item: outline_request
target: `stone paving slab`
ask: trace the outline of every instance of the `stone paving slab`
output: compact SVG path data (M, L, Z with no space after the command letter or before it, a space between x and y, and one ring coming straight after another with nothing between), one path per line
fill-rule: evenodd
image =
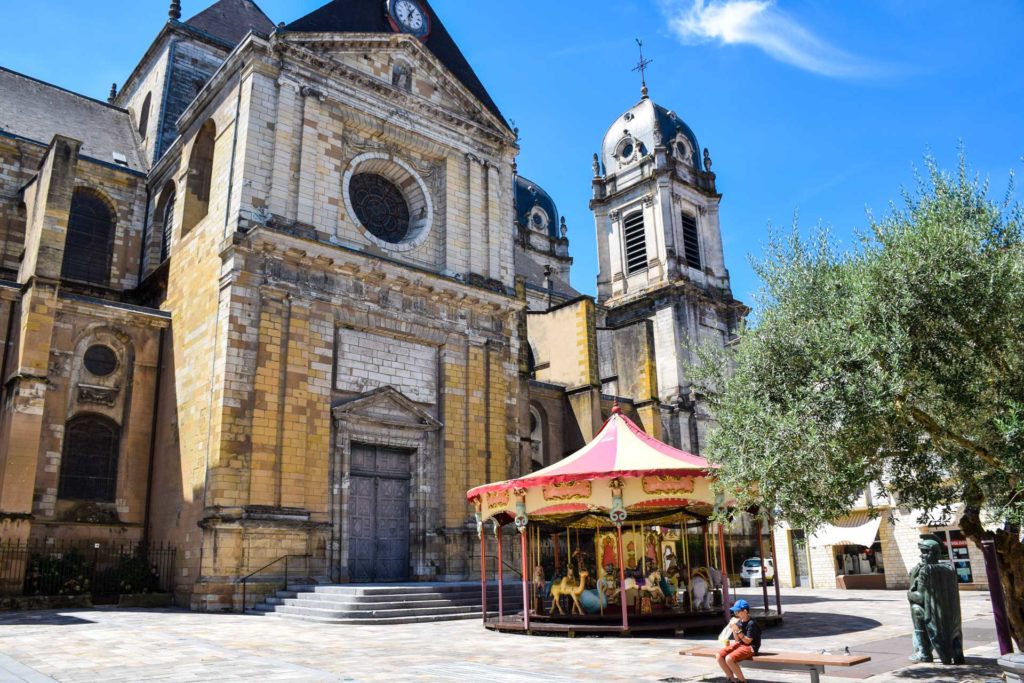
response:
M724 680L713 661L678 656L678 651L692 645L713 645L717 630L687 633L685 637L583 638L536 637L488 632L478 621L380 626L316 624L255 615L193 613L174 609L134 610L102 609L0 614L0 681L60 682L99 681L349 681L356 683L420 681L485 681L489 683L558 683L577 681L670 683ZM926 681L982 682L994 676L995 647L990 604L984 593L961 594L970 666L947 668L937 665L908 665L910 621L904 593L880 591L814 591L799 589L784 593L785 624L765 631L765 649L842 653L844 648L874 657L870 665L826 672L823 682L848 683L855 678L874 683ZM806 683L808 675L756 670L752 681ZM759 607L761 593L751 591L740 593Z

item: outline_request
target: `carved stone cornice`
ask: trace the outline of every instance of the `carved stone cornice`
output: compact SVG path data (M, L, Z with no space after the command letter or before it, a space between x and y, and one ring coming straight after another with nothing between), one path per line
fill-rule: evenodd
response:
M348 51L361 48L378 50L384 45L393 45L393 36L340 41L332 40L324 34L314 34L313 38L303 39L290 35L279 44L278 52L295 60L316 71L338 77L336 81L340 83L353 83L363 90L386 96L392 100L399 98L408 109L424 120L439 121L466 132L473 131L503 145L515 145L513 134L495 126L493 122L489 125L484 122L485 118L495 118L468 90L464 93L443 85L451 78L431 65L428 70L437 85L451 97L476 109L464 116L439 106L427 99L396 88L390 83L353 68L334 58L326 49L336 45ZM325 98L347 104L352 104L327 92ZM325 48L318 51L310 48L311 43ZM420 60L424 66L430 63L430 57Z

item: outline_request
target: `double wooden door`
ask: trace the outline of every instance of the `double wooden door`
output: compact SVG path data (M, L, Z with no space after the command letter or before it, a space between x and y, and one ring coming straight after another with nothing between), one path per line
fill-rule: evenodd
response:
M349 576L351 581L374 582L401 581L409 579L410 549L410 452L354 443L351 449L349 524Z

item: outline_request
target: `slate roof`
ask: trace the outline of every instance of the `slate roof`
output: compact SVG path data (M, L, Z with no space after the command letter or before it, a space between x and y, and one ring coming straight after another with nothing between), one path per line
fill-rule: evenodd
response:
M526 282L538 288L543 288L545 278L543 266L531 258L521 249L516 248L514 256L515 272L517 276L523 277ZM570 299L582 296L579 292L553 272L551 278L555 294Z
M285 30L298 32L325 33L393 33L387 20L385 3L380 0L333 0L319 9L287 25ZM424 44L471 93L508 127L504 117L486 90L434 11L426 0L419 0L429 15L432 31Z
M521 175L517 175L515 186L516 221L521 227L530 228L530 214L534 206L539 206L548 215L549 221L547 227L547 231L550 237L560 238L560 218L555 203L549 194L537 184Z
M106 163L116 164L113 153L121 153L127 160L126 168L143 172L148 170L135 138L131 117L126 110L87 97L0 67L0 131L48 145L56 133L82 142L81 154Z
M236 46L251 30L264 35L269 35L274 29L274 24L252 0L220 0L184 23L231 44Z

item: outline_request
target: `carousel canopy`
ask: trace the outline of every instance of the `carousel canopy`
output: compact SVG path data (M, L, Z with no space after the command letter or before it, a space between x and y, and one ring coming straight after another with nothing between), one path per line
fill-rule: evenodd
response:
M557 517L599 514L610 511L616 498L627 511L646 513L691 510L707 514L715 503L708 481L712 466L702 457L671 447L646 434L615 407L611 416L593 440L577 452L546 468L522 477L475 487L467 493L467 498L480 504L483 518L520 515Z

